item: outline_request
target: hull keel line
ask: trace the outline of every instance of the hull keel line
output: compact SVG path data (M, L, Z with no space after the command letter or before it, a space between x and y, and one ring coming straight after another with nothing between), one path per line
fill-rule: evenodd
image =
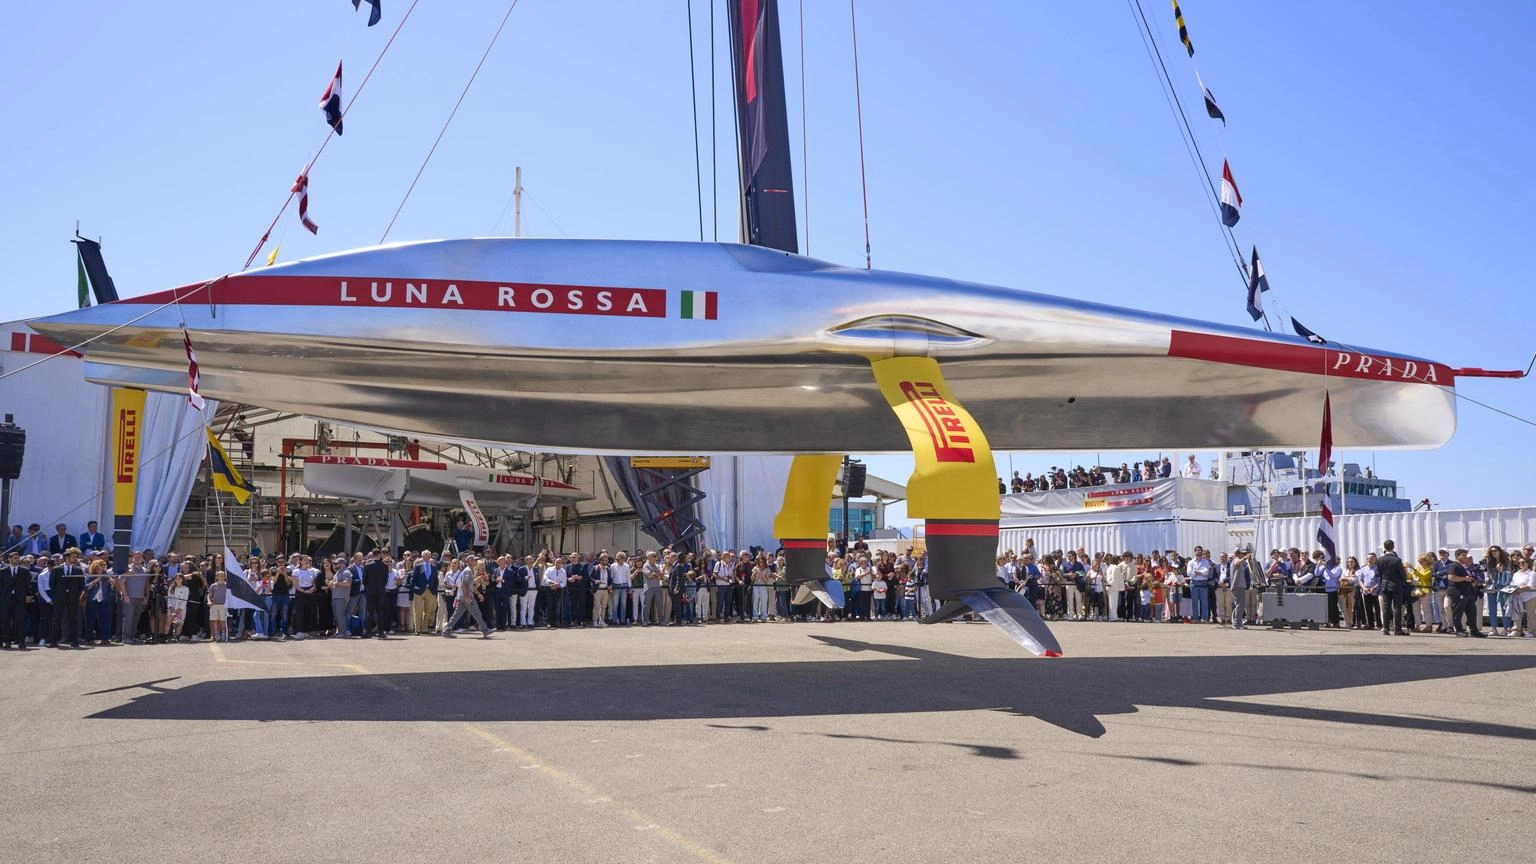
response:
M973 610L1021 645L1040 656L1061 656L1059 643L1031 604L998 582L995 573L1000 506L990 448L979 425L948 388L936 359L924 357L894 357L872 363L880 389L908 435L916 464L908 485L908 514L926 519L929 590L944 605L924 623L939 623Z
M827 570L825 533L829 524L831 493L842 462L842 456L833 454L801 454L793 457L781 509L775 519L774 529L783 546L789 583L793 591L792 602L796 604L806 603L813 597L832 608L842 608L845 601L841 583L831 578Z

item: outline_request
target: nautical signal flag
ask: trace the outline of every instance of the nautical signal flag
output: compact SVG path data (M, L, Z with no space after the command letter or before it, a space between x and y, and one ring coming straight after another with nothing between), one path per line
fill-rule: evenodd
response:
M1304 337L1310 342L1317 344L1326 344L1327 340L1323 337L1307 328L1298 321L1295 317L1291 317L1291 324L1296 335Z
M266 262L267 266L273 266L280 252L280 244L277 244L271 251L267 257Z
M310 233L318 235L318 226L308 217L308 193L309 183L306 166L305 171L299 175L290 191L298 195L299 201L298 210L301 223Z
M367 26L371 27L377 24L381 19L381 0L367 0L371 6L371 11ZM359 9L361 0L351 0L355 10Z
M1220 192L1220 205L1221 221L1226 227L1231 228L1237 224L1241 216L1242 198L1233 178L1228 162L1224 159Z
M1202 92L1206 111L1211 119L1219 119L1225 127L1226 123L1224 114L1221 110L1208 87L1204 84L1197 71L1196 78ZM339 70L338 72L338 85L339 83Z
M191 406L198 410L202 410L206 404L204 398L199 394L200 373L188 330L183 326L183 332L184 348L188 363L188 382L189 392L188 401Z
M334 77L320 99L319 106L323 110L327 122L339 136L343 132L342 111L342 64L339 60Z
M1255 245L1251 254L1247 305L1247 309L1252 318L1256 321L1263 317L1262 293L1269 291L1269 284Z
M1337 535L1328 495L1325 491L1323 496L1320 514L1320 521L1317 534L1317 541L1326 553L1327 561L1331 563L1337 560ZM1317 468L1323 475L1327 475L1332 456L1331 405L1330 395L1325 391L1321 436Z
M1190 57L1194 57L1194 49L1180 8L1177 0L1172 0L1172 6L1177 26L1180 39Z
M254 489L233 466L226 452L211 429L204 427L209 446L210 475L215 489L232 495L238 504L244 505Z

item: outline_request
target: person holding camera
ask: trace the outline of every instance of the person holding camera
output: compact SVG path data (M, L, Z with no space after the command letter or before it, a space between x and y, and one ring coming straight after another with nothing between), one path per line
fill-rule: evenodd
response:
M1450 625L1456 636L1463 637L1483 638L1487 635L1481 631L1476 611L1477 584L1471 572L1472 562L1467 549L1457 549L1452 563L1446 573L1453 605Z

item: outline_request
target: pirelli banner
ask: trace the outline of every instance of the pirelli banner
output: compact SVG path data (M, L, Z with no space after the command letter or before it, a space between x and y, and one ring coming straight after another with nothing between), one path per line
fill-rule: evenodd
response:
M1006 495L1001 501L1003 518L1100 514L1112 519L1112 514L1136 511L1181 509L1225 512L1227 485L1223 482L1178 478L1167 478L1148 482L1076 488L1043 492L1030 492Z
M113 388L111 392L111 417L113 425L109 463L112 474L113 494L113 518L112 527L113 567L116 572L126 572L131 553L136 493L141 464L146 393L142 390L126 388Z

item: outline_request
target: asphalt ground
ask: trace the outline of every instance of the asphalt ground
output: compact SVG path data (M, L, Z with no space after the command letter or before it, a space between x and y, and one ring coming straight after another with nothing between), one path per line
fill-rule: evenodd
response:
M1373 632L1234 631L1203 625L1055 624L1068 656L1055 660L1030 658L985 624L870 623L518 632L479 637L140 646L0 653L0 862L630 862L1102 861L1127 854L1146 862L1525 860L1536 787L1536 640L1383 637Z

